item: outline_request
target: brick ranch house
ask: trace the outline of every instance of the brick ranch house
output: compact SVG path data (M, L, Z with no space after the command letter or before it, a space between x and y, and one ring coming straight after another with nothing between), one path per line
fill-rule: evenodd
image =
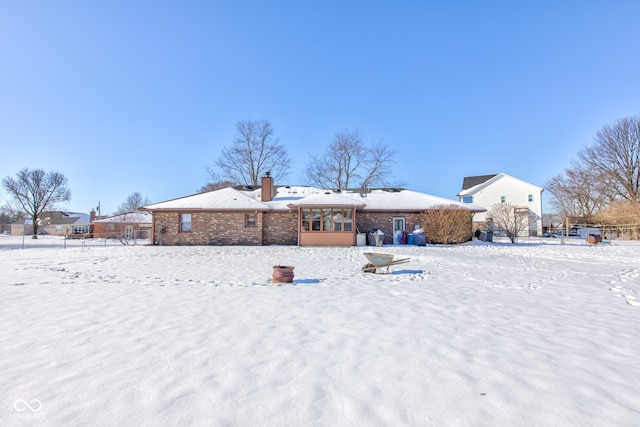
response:
M485 211L480 207L404 189L372 189L365 192L345 190L326 190L302 186L286 186L274 187L273 177L264 176L260 188L243 188L229 187L145 206L140 210L149 211L153 215L152 238L154 244L167 245L285 245L314 246L351 246L357 244L357 234L376 229L383 231L385 244L398 243L398 235L406 230L411 231L421 226L421 215L425 210L452 205L475 212Z

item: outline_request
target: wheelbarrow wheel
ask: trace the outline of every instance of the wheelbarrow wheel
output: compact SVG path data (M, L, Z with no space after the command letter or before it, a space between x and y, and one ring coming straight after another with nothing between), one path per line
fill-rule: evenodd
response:
M368 263L362 267L362 271L365 272L373 273L375 274L377 270L377 266L374 265L370 263Z

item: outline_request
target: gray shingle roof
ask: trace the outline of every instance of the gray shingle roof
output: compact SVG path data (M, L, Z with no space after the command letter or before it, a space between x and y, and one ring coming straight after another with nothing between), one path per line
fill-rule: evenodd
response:
M463 179L462 190L463 191L472 188L485 182L497 176L497 174L491 174L493 175L474 176L470 177L466 177Z

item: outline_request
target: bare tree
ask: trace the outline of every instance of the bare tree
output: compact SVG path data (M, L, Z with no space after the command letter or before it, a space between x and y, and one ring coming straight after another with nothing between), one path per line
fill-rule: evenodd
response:
M37 240L37 232L39 225L40 216L46 210L53 207L57 203L70 201L71 197L71 192L67 185L67 179L62 173L53 171L47 172L40 169L30 170L26 168L17 173L15 178L9 177L5 177L2 183L4 188L27 215L29 215L33 223L33 238Z
M555 229L561 228L563 225L565 220L565 216L561 214L555 213L544 213L542 216L543 229L545 227L551 231Z
M602 176L606 183L620 198L633 202L640 201L640 115L619 119L614 125L606 125L596 134L593 144L581 150L578 155L580 159L586 167L591 168Z
M365 167L362 181L359 187L366 188L376 184L385 185L391 185L389 179L392 174L392 167L395 162L395 157L396 151L379 142L368 149L366 156Z
M198 193L202 193L217 190L235 185L230 181L218 181L216 182L210 182L203 186L198 190Z
M564 217L575 218L580 217L587 221L594 215L602 209L606 207L610 200L615 197L602 174L592 168L578 165L565 170L563 175L557 175L551 178L545 185L547 189L553 196L551 203Z
M115 214L119 214L137 211L140 207L142 207L151 203L150 199L142 196L140 192L135 192L130 194L122 204L116 210Z
M224 180L219 172L210 166L205 166L205 175L207 183L198 190L198 193L208 192L236 185L236 183L228 180Z
M0 207L0 233L3 233L8 230L10 224L18 221L19 217L9 204Z
M220 157L215 161L215 165L221 172L223 180L239 184L258 186L261 178L266 172L270 172L275 181L280 181L288 175L290 167L290 161L286 151L275 136L275 132L268 120L257 121L243 120L236 123L236 129L237 135L231 147L224 147Z
M395 151L380 143L371 147L367 147L360 131L343 130L336 133L333 140L322 155L313 155L305 170L305 178L309 184L325 188L344 189L355 187L364 188L377 184L384 185L389 185L389 179L392 174L392 166L394 162Z
M499 203L493 205L487 213L487 219L493 228L504 232L512 243L516 243L517 238L524 231L529 229L529 225L532 218L532 212L527 208L522 208L509 203Z

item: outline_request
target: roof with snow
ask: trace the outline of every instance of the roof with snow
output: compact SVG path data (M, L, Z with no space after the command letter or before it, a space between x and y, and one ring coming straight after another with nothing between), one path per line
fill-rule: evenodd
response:
M364 208L366 204L351 197L349 193L345 193L334 191L321 191L307 196L294 201L287 205L290 207L297 206L323 206L346 207L351 207Z
M152 211L157 210L210 210L214 211L219 210L252 210L267 211L271 209L268 205L256 199L251 196L252 192L248 192L237 190L231 187L221 189L197 194L146 206L140 209Z
M301 206L334 206L339 207L350 206L367 211L373 211L416 212L443 206L454 206L475 212L485 212L485 208L472 204L465 203L404 189L373 189L363 193L358 190L328 190L305 186L281 186L274 189L275 196L272 201L264 202L260 201L261 193L260 187L248 190L240 190L230 187L145 206L144 210L152 211L161 210L206 210L210 211L231 210L256 210L260 211L287 210Z
M69 225L73 224L78 225L86 225L90 224L90 215L85 213L74 212L52 211L46 211L41 214L39 219L42 221L42 225Z
M376 189L366 193L354 192L344 194L366 204L363 211L421 211L446 206L453 206L477 212L484 212L486 209L473 204L466 204L456 201L410 190L402 189Z

